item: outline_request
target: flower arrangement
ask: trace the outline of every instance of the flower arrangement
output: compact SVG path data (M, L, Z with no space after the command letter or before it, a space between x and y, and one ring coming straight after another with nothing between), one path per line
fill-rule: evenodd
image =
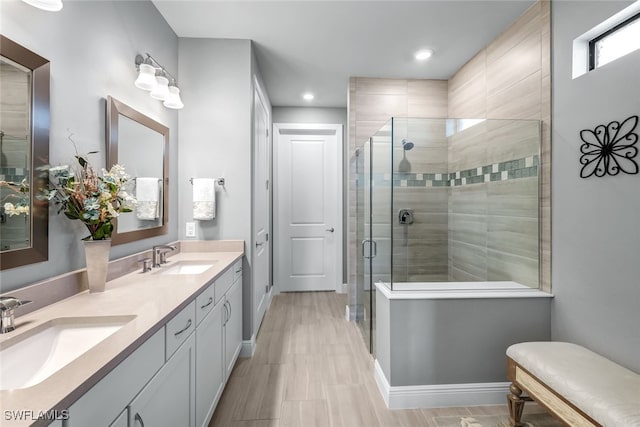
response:
M66 165L49 168L50 177L48 189L44 192L47 200L52 201L59 206L58 213L64 212L67 218L83 222L91 234L82 240L103 240L111 238L113 230L112 220L118 217L120 213L131 212L136 203L136 199L125 190L125 184L131 179L126 173L123 166L116 164L109 170L102 169L102 176L98 176L85 156L79 155L76 150L77 165L72 168Z
M3 198L4 203L3 205L4 213L8 215L9 217L23 214L26 216L30 214L29 187L27 179L23 179L20 183L5 181L0 181L0 187L7 187L11 192Z

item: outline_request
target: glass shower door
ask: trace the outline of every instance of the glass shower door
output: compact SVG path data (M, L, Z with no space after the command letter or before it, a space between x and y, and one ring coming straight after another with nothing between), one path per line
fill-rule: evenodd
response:
M356 210L356 240L358 247L356 248L357 256L357 308L356 319L362 333L367 348L372 352L372 306L371 283L371 170L371 139L369 139L357 150L356 169L357 173L356 188L357 199Z
M393 188L392 169L393 160L392 145L392 121L389 121L361 147L358 154L357 167L357 240L358 244L357 269L357 293L358 307L357 320L369 350L375 357L376 309L376 282L391 283L392 250L391 237L392 237L391 206Z

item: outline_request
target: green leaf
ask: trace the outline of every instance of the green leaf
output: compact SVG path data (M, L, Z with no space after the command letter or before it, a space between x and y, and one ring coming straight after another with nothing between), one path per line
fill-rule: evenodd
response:
M65 216L70 219L73 220L79 219L79 217L78 216L74 214L69 212L70 211L64 211Z
M84 157L80 156L76 155L78 156L74 156L77 158L79 164L83 167L85 167L88 163L86 159Z

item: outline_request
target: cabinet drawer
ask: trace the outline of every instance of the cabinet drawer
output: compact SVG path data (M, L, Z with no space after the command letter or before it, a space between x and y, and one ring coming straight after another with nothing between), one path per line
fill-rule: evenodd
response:
M195 308L195 301L192 302L167 323L165 328L166 338L165 361L169 360L172 355L178 348L189 336L194 330L196 325Z
M235 282L238 278L242 277L242 270L243 266L242 262L242 258L236 262L233 267L234 275L233 281Z
M215 281L215 302L218 303L222 299L224 295L234 283L234 267L230 267L217 279Z
M199 325L202 320L213 308L215 304L215 294L214 296L215 286L212 282L196 299L196 324Z

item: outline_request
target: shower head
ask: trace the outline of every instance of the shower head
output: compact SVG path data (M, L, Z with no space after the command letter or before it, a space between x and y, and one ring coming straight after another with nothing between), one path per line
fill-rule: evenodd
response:
M402 146L405 151L408 151L414 148L414 143L406 139L403 139L402 142Z

